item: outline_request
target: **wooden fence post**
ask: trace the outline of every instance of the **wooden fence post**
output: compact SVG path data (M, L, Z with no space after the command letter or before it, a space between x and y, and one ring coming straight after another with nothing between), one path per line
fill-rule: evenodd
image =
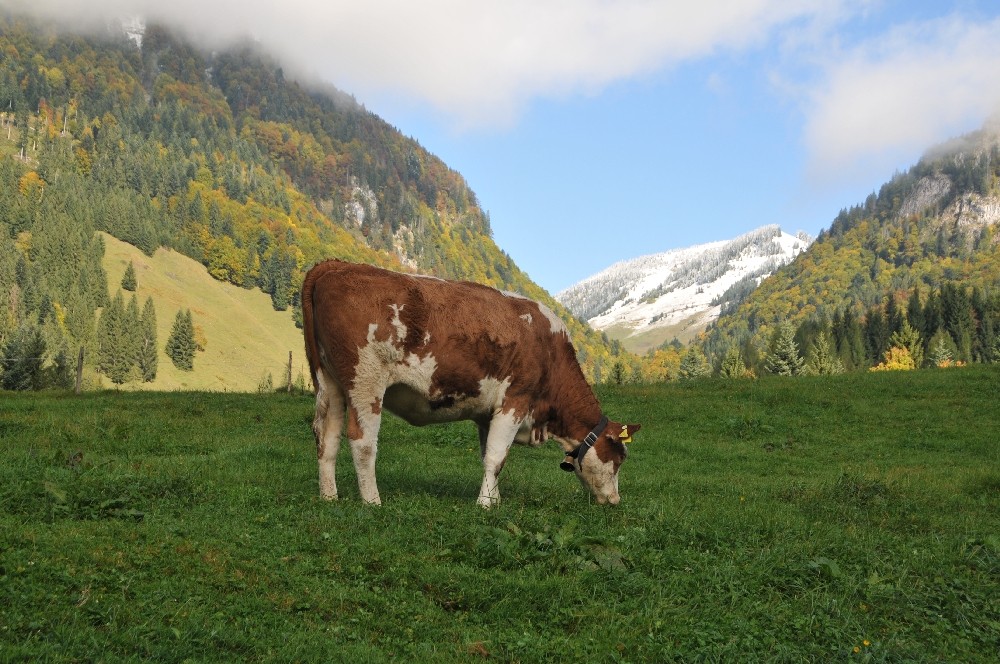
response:
M292 391L292 351L289 351L288 367L287 372L287 392L290 394Z

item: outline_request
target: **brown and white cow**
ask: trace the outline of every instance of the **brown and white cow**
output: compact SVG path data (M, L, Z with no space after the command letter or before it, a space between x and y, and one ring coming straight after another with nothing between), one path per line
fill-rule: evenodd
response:
M486 508L500 501L496 480L513 441L534 446L555 437L567 455L561 467L574 472L600 503L619 503L618 470L626 455L625 444L640 427L608 421L579 367L565 324L546 307L529 299L477 284L402 274L369 266L330 260L314 266L305 277L302 294L305 344L316 391L316 411L313 427L317 442L321 497L336 499L335 461L345 420L362 499L380 505L374 465L383 408L416 425L471 419L478 426L484 476L478 502Z

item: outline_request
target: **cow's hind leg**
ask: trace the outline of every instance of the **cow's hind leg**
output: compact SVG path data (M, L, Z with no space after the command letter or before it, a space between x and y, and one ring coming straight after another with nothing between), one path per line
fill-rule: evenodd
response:
M508 412L495 415L492 419L483 446L481 436L481 446L484 476L477 503L487 509L500 503L500 496L497 479L502 468L521 422Z
M316 409L313 428L316 439L319 471L320 494L323 499L334 500L338 498L335 473L336 457L339 451L341 435L343 428L346 404L343 389L320 368L317 373Z
M377 452L377 443L381 420L382 395L362 400L358 403L352 398L347 408L348 426L347 431L357 476L360 495L365 502L379 505L381 502L376 480L375 467Z

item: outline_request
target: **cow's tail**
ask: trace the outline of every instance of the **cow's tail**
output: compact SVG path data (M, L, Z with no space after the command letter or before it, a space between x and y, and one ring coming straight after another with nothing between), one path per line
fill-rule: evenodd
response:
M310 367L310 375L315 389L319 389L317 372L319 368L319 357L314 320L314 311L313 294L316 282L325 270L325 263L320 263L309 270L304 279L301 296L301 303L306 356Z

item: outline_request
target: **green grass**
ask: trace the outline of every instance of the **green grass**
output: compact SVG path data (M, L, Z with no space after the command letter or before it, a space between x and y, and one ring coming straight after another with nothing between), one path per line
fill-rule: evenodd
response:
M327 504L318 499L310 398L283 395L107 392L79 396L0 394L0 660L89 661L555 661L994 661L1000 647L1000 451L1000 367L606 388L599 395L613 418L643 423L621 475L622 506L594 506L573 477L560 471L556 445L514 449L500 482L504 503L488 513L474 504L481 477L472 424L416 429L386 417L378 466L383 507L360 505L349 453L344 445L338 470L342 501Z

